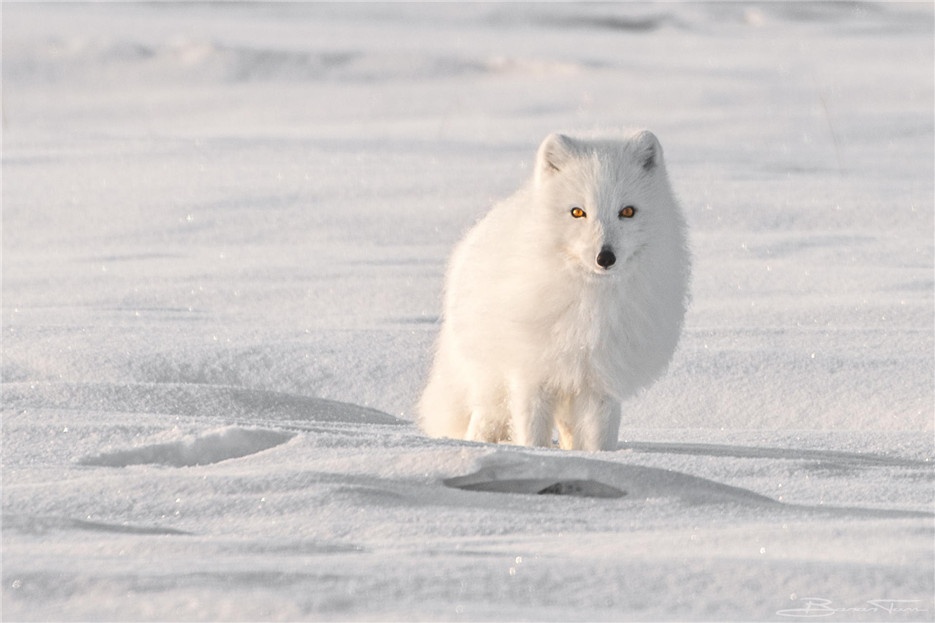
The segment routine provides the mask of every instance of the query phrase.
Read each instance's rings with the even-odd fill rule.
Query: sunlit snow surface
[[[827,620],[930,621],[935,617],[933,570],[933,10],[927,3],[625,4],[571,5],[3,4],[2,298],[3,462],[2,617],[6,620],[785,620],[808,609]],[[622,127],[651,127],[663,142],[670,174],[689,219],[695,262],[693,301],[680,349],[665,379],[627,404],[618,451],[587,454],[427,439],[410,423],[437,329],[444,264],[453,243],[490,204],[524,182],[539,141],[551,131],[613,131]]]

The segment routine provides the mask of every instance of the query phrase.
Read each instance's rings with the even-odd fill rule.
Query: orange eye
[[[636,207],[628,205],[621,209],[618,214],[619,218],[631,218],[635,216],[636,212]]]
[[[575,218],[581,218],[586,217],[585,211],[579,207],[574,207],[570,210],[570,214]]]

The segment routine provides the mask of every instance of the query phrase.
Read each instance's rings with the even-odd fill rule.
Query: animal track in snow
[[[145,464],[156,464],[177,467],[204,465],[255,454],[282,444],[294,437],[293,433],[274,430],[228,427],[199,435],[186,437],[177,441],[152,444],[85,457],[77,461],[81,465],[115,467]]]

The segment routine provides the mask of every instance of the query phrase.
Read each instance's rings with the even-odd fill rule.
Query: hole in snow
[[[472,482],[463,478],[454,478],[445,481],[444,485],[468,491],[474,491],[536,495],[559,495],[579,497],[610,498],[618,498],[626,496],[626,492],[615,487],[593,480],[520,479],[503,479]]]

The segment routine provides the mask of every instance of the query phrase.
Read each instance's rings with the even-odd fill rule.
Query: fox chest
[[[549,318],[540,318],[539,330],[534,331],[524,340],[533,352],[529,353],[535,357],[549,385],[566,386],[570,389],[579,389],[584,384],[594,384],[597,378],[606,378],[608,365],[621,350],[626,348],[626,333],[617,297],[595,295],[590,292],[582,295],[554,309]]]

